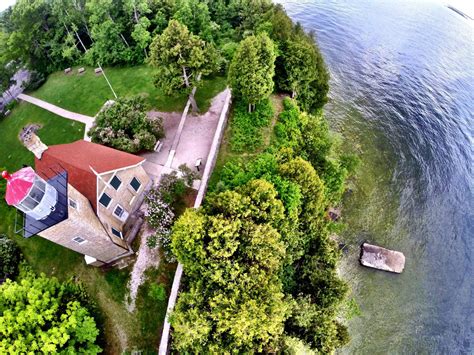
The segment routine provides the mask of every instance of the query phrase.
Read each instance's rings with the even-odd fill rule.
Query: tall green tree
[[[291,97],[296,98],[297,94],[303,90],[307,90],[310,83],[317,79],[317,60],[314,46],[303,39],[296,38],[288,43],[286,49],[282,54],[284,58],[284,65],[286,72],[286,79],[283,88],[291,92]]]
[[[87,53],[86,58],[91,66],[99,63],[102,65],[107,64],[114,65],[126,62],[132,62],[132,51],[130,47],[130,43],[124,35],[125,27],[124,19],[121,11],[123,10],[111,0],[88,0],[86,7],[90,14],[89,21],[91,28],[91,32],[93,43],[90,49]]]
[[[239,33],[243,36],[250,34],[256,34],[260,24],[265,21],[265,14],[271,9],[273,5],[271,0],[230,0],[228,3],[228,12],[230,16],[229,20],[232,24],[232,26],[238,29]]]
[[[57,50],[57,46],[62,46],[63,42],[62,39],[58,41],[64,31],[62,27],[52,15],[49,2],[42,0],[20,0],[12,7],[11,11],[6,11],[2,16],[2,27],[5,32],[7,46],[6,47],[9,59],[16,59],[20,60],[31,68],[35,68],[39,71],[45,72],[53,70],[64,63],[61,50]]]
[[[173,227],[172,248],[178,259],[182,263],[189,281],[189,290],[181,294],[171,320],[174,331],[174,346],[178,352],[259,352],[276,350],[278,342],[283,333],[283,325],[290,307],[284,298],[278,274],[285,256],[285,247],[277,228],[284,218],[284,209],[272,184],[263,180],[254,180],[234,191],[227,191],[212,197],[206,209],[196,210],[187,210]]]
[[[61,284],[54,278],[48,278],[43,275],[37,277],[33,273],[23,270],[19,277],[19,281],[8,280],[0,286],[0,353],[79,353],[96,354],[102,351],[95,343],[99,332],[95,322],[87,309],[78,301],[73,299],[65,284]]]
[[[171,94],[185,90],[189,95],[193,111],[198,111],[193,88],[198,86],[201,76],[209,75],[217,70],[218,53],[212,44],[207,43],[197,36],[192,34],[186,26],[175,20],[171,20],[162,34],[155,37],[151,46],[150,57],[151,64],[159,70],[155,78],[155,85],[163,89],[165,93]]]
[[[145,16],[151,12],[147,0],[125,0],[124,5],[125,11],[127,15],[132,17],[134,24],[133,31],[131,34],[137,45],[144,53],[145,57],[148,57],[147,48],[151,41],[151,33],[149,32],[149,28],[151,25],[151,21]]]
[[[213,21],[211,19],[207,2],[196,0],[177,0],[175,6],[175,12],[173,18],[186,26],[193,34],[197,35],[204,40],[208,42],[213,42],[214,34],[218,29],[218,25]]]
[[[261,34],[256,36],[249,36],[241,42],[235,54],[229,69],[228,80],[234,94],[242,99],[248,104],[249,111],[251,113],[256,103],[268,98],[273,91],[274,85],[273,78],[275,71],[276,50],[272,40],[265,34]]]
[[[52,13],[58,20],[66,32],[64,42],[65,42],[64,51],[69,58],[77,60],[77,58],[73,58],[73,54],[78,57],[86,52],[91,41],[91,35],[87,24],[86,15],[86,0],[51,0],[51,7]]]
[[[309,41],[313,49],[313,54],[311,54],[312,61],[311,62],[311,71],[315,74],[311,76],[312,80],[304,81],[300,81],[300,87],[297,99],[302,109],[305,111],[313,113],[321,109],[328,102],[329,82],[330,76],[322,55],[316,44],[314,34],[306,35],[301,29],[300,36],[306,36],[305,40],[300,40],[300,47],[305,45],[301,44],[305,41]],[[298,75],[290,70],[291,78],[299,77]],[[292,58],[292,60],[299,61],[298,56]],[[288,64],[285,68],[289,69]]]

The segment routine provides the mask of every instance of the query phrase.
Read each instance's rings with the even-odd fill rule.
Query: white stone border
[[[210,176],[216,161],[219,148],[226,124],[231,100],[231,93],[229,89],[226,89],[227,93],[224,104],[214,136],[203,174],[201,184],[195,201],[194,208],[199,208],[204,198]],[[168,352],[170,329],[169,316],[173,310],[176,302],[180,286],[180,283],[183,271],[182,265],[179,263],[176,270],[168,303],[158,354],[161,355],[166,355]]]

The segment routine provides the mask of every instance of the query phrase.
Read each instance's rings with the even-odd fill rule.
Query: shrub
[[[96,354],[101,352],[101,348],[95,344],[99,332],[95,320],[91,316],[89,310],[76,298],[71,295],[71,285],[62,284],[55,278],[47,278],[44,274],[37,276],[26,268],[23,268],[20,273],[20,281],[8,280],[0,286],[0,353],[79,353]]]
[[[158,190],[151,190],[146,194],[147,209],[145,213],[146,218],[151,227],[155,229],[155,234],[149,237],[146,244],[151,248],[155,247],[159,241],[168,260],[172,258],[171,254],[168,253],[170,242],[171,227],[174,221],[175,216],[169,204],[163,201]]]
[[[166,300],[166,291],[164,285],[160,284],[156,284],[154,283],[152,284],[151,285],[148,294],[151,298],[157,301],[162,301]]]
[[[18,272],[18,267],[22,257],[20,250],[14,241],[10,239],[4,235],[0,235],[0,279],[8,278],[12,278],[16,276]]]
[[[234,110],[231,123],[232,135],[230,142],[231,148],[233,152],[253,152],[262,146],[263,142],[263,138],[261,128],[269,125],[273,114],[273,109],[269,99],[256,105],[255,109],[251,114],[247,110],[247,106],[241,102],[237,104]]]
[[[12,110],[19,104],[17,100],[13,100],[11,101],[7,104],[5,106],[4,111],[11,110]]]
[[[308,116],[300,111],[295,101],[288,98],[284,98],[283,103],[284,109],[280,115],[278,122],[275,126],[274,131],[275,129],[276,142],[278,146],[282,146],[299,150],[303,142],[303,137],[302,128],[308,122]],[[305,135],[304,139],[306,139]]]
[[[175,171],[169,174],[163,175],[157,188],[150,190],[146,196],[146,200],[148,207],[145,213],[146,218],[151,227],[155,229],[155,234],[149,237],[146,244],[152,249],[159,243],[164,253],[165,257],[168,262],[175,262],[175,258],[171,250],[171,227],[174,221],[179,208],[188,189],[197,177],[196,173],[183,164],[178,169],[179,174]]]
[[[32,91],[36,90],[41,86],[43,85],[46,80],[46,78],[45,74],[37,71],[33,71],[30,73],[30,77],[28,81],[24,84],[23,85],[26,91]]]
[[[94,125],[89,132],[93,142],[100,143],[114,148],[133,153],[143,150],[152,150],[158,139],[164,137],[164,133],[161,118],[152,119],[147,117],[145,102],[143,97],[136,96],[131,98],[120,98],[112,105],[103,110],[98,114]]]

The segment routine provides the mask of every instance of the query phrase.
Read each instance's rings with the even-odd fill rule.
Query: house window
[[[87,242],[87,240],[83,238],[79,237],[74,237],[76,238],[71,239],[78,244],[82,245],[83,244]]]
[[[69,199],[69,206],[75,209],[77,209],[77,202],[71,199]]]
[[[141,182],[136,178],[135,177],[131,180],[130,185],[134,190],[136,192],[138,192],[141,186]]]
[[[115,190],[118,190],[122,183],[122,181],[116,176],[115,176],[111,179],[110,184]]]
[[[123,221],[124,221],[127,219],[128,215],[128,213],[121,205],[117,204],[113,212],[114,215],[119,219]]]
[[[104,192],[101,196],[99,200],[99,201],[103,206],[107,208],[112,200],[111,197]]]
[[[112,227],[111,230],[113,235],[114,235],[120,238],[124,238],[122,237],[122,233],[116,229]]]

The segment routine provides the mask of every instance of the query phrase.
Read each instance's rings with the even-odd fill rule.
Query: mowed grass
[[[108,99],[115,99],[113,94],[102,74],[95,74],[93,68],[87,67],[85,73],[78,75],[76,66],[69,75],[62,72],[57,72],[50,75],[46,83],[31,95],[72,111],[87,115],[94,116]],[[118,97],[137,95],[144,95],[150,107],[160,111],[182,111],[187,100],[187,94],[168,96],[154,86],[153,81],[155,70],[147,65],[132,67],[103,68],[105,73]],[[198,105],[202,111],[206,112],[210,104],[210,99],[225,88],[226,80],[222,77],[205,78],[195,94]]]
[[[6,205],[2,195],[0,199],[0,233],[7,235],[18,243],[27,261],[36,272],[57,277],[61,280],[74,279],[83,283],[91,296],[98,304],[103,314],[106,346],[105,353],[118,354],[124,351],[143,350],[147,353],[157,351],[161,332],[161,327],[165,316],[167,300],[159,301],[152,299],[148,294],[151,283],[160,282],[165,285],[168,293],[175,269],[174,265],[161,264],[159,269],[150,271],[147,275],[145,283],[140,287],[137,299],[137,310],[129,314],[123,301],[126,296],[130,269],[105,271],[85,265],[83,256],[39,237],[26,239],[14,233],[16,210],[12,207]],[[10,115],[0,119],[0,168],[5,168],[12,172],[26,165],[34,166],[34,156],[21,143],[18,137],[22,128],[29,124],[37,124],[41,126],[38,134],[44,143],[48,145],[67,143],[84,138],[84,124],[62,118],[28,103],[23,102],[13,109]],[[69,110],[93,116],[108,99],[114,98],[103,76],[94,74],[93,68],[86,68],[86,74],[78,75],[75,69],[72,74],[66,75],[61,72],[50,75],[46,83],[36,91],[29,94]],[[106,68],[106,74],[119,96],[144,94],[151,108],[161,111],[182,111],[187,99],[186,95],[171,97],[164,95],[153,86],[153,70],[146,66],[128,68]],[[223,77],[215,77],[203,81],[202,86],[197,90],[196,99],[201,111],[207,110],[213,97],[225,88],[226,82]]]

